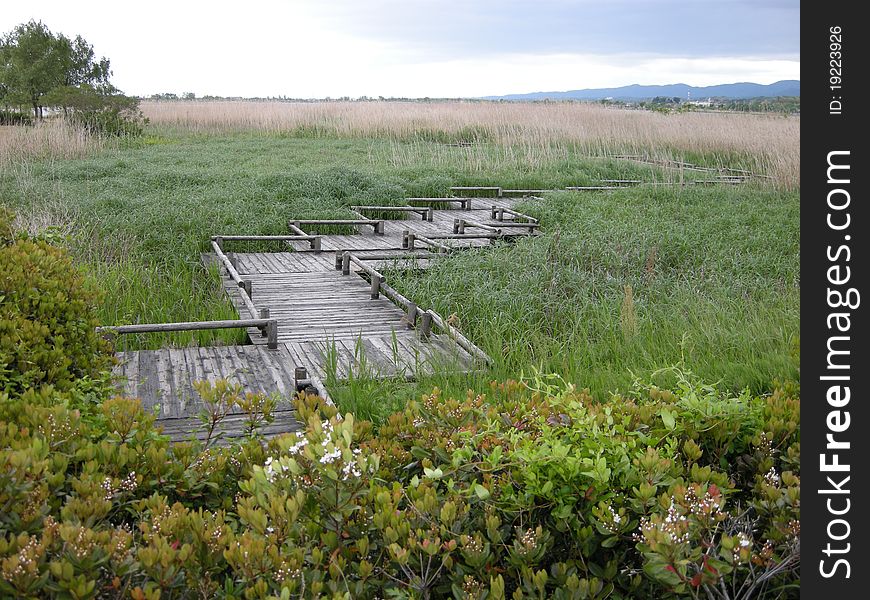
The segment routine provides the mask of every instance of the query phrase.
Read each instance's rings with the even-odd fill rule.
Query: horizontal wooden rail
[[[249,319],[166,323],[121,325],[117,326],[102,326],[96,328],[99,333],[106,334],[131,334],[188,331],[226,329],[231,328],[243,328],[258,327],[268,338],[268,348],[277,349],[277,320],[269,318],[255,318]]]
[[[408,234],[405,238],[408,249],[413,251],[415,248],[415,242],[418,241],[423,244],[436,249],[440,253],[450,252],[452,249],[448,246],[443,244],[428,237],[417,234]]]
[[[502,196],[528,196],[542,194],[550,192],[557,191],[558,190],[536,189],[502,189]]]
[[[594,191],[611,190],[624,189],[624,186],[569,186],[565,188],[568,191]]]
[[[302,225],[342,225],[365,226],[372,226],[376,234],[384,235],[384,220],[364,219],[325,219],[319,220],[313,219],[301,220],[295,219],[289,222],[290,225],[300,230]]]
[[[413,212],[421,215],[422,219],[432,221],[433,219],[433,209],[429,207],[399,206],[353,206],[351,208],[358,212],[369,211],[375,211],[382,212],[386,211],[407,212]]]
[[[509,208],[493,205],[491,209],[491,216],[494,220],[503,221],[505,213],[516,217],[525,219],[529,222],[524,225],[533,224],[537,224],[539,223],[538,219],[526,214],[514,210]]]
[[[212,236],[211,240],[234,241],[309,241],[319,236],[304,234],[299,235],[230,235]]]
[[[470,191],[479,192],[494,192],[495,197],[501,197],[503,192],[501,186],[453,186],[450,188],[451,192],[466,192]]]
[[[456,219],[454,222],[454,233],[464,233],[465,228],[476,228],[495,233],[500,235],[502,233],[500,229],[471,220],[467,219]]]
[[[317,252],[321,251],[321,237],[318,235],[310,235],[300,230],[293,235],[228,235],[212,236],[211,240],[217,241],[222,248],[224,241],[283,241],[287,242],[296,241],[310,241],[311,249]]]
[[[459,203],[463,210],[471,210],[471,206],[472,198],[454,197],[435,198],[429,197],[418,197],[416,198],[406,198],[405,200],[410,203],[414,202],[430,204],[451,203]]]
[[[504,237],[502,234],[482,233],[457,233],[455,234],[437,234],[428,236],[428,238],[433,240],[468,239],[498,239]]]

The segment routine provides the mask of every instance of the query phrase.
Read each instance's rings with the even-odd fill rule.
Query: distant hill
[[[800,96],[800,80],[784,80],[767,85],[745,82],[702,87],[696,87],[683,84],[653,85],[632,85],[615,88],[587,89],[558,92],[540,92],[484,97],[490,100],[507,100],[522,101],[551,99],[556,100],[598,100],[606,98],[617,100],[647,100],[658,96],[675,97],[685,100],[690,96],[692,100],[701,100],[710,97],[733,99],[742,99],[762,97],[791,96]]]

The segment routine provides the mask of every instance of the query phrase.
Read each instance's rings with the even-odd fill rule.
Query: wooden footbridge
[[[288,399],[297,391],[309,389],[329,400],[324,381],[357,378],[414,378],[421,374],[470,372],[484,367],[491,359],[441,315],[414,302],[390,286],[382,271],[388,268],[424,268],[447,253],[535,234],[539,221],[514,209],[520,196],[505,195],[500,188],[454,188],[454,192],[482,194],[490,197],[408,198],[404,206],[354,206],[351,219],[331,220],[289,219],[287,236],[216,235],[211,238],[212,252],[203,259],[221,265],[225,288],[242,318],[238,320],[106,327],[106,333],[119,334],[238,327],[247,329],[250,345],[174,348],[120,352],[115,372],[125,393],[141,399],[145,409],[158,411],[158,421],[172,438],[182,440],[196,434],[203,402],[194,386],[194,381],[227,379],[242,386],[245,392],[278,393],[284,398],[272,424],[262,429],[266,435],[289,431],[297,427]],[[281,243],[286,250],[279,252],[233,252],[231,248],[258,242]],[[227,437],[241,435],[244,415],[235,411],[220,426]],[[319,233],[324,228],[341,233]]]

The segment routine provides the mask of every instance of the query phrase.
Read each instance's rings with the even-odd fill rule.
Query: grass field
[[[235,314],[220,290],[217,272],[207,272],[199,262],[210,234],[285,234],[287,218],[337,218],[349,204],[397,202],[406,196],[446,195],[450,185],[500,185],[507,188],[554,188],[592,183],[600,177],[671,181],[691,175],[607,158],[612,153],[629,151],[709,165],[748,168],[774,177],[761,183],[727,187],[641,188],[603,194],[554,193],[542,204],[524,209],[542,218],[544,235],[511,245],[453,255],[425,274],[392,275],[397,287],[419,303],[459,317],[461,329],[497,360],[493,371],[477,376],[484,381],[543,371],[556,373],[601,397],[679,362],[707,380],[765,392],[775,378],[799,378],[799,119],[740,115],[664,115],[561,105],[454,105],[449,111],[442,106],[374,104],[359,109],[345,105],[308,105],[291,115],[285,107],[217,106],[196,108],[186,104],[144,106],[152,121],[143,140],[97,143],[57,129],[4,132],[0,145],[0,201],[18,212],[18,227],[60,238],[100,281],[106,293],[100,316],[106,324],[227,318]],[[436,378],[412,385],[353,382],[334,395],[363,418],[384,416],[421,389],[473,387],[474,382]],[[194,341],[193,333],[170,338],[155,336],[126,342],[150,346]],[[469,149],[445,144],[459,139],[475,141]],[[217,341],[234,342],[238,333],[228,332]],[[212,342],[204,333],[195,341]]]

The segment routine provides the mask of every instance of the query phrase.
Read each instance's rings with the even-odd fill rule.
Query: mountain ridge
[[[682,100],[700,101],[709,98],[743,99],[761,97],[792,96],[800,96],[800,80],[782,80],[769,84],[760,84],[749,82],[741,82],[708,86],[691,86],[682,83],[658,85],[646,85],[634,84],[613,88],[595,88],[563,91],[537,92],[482,97],[488,100],[511,100],[515,101],[548,99],[555,100],[599,100],[603,99],[626,100],[644,100],[656,97],[678,97]]]

